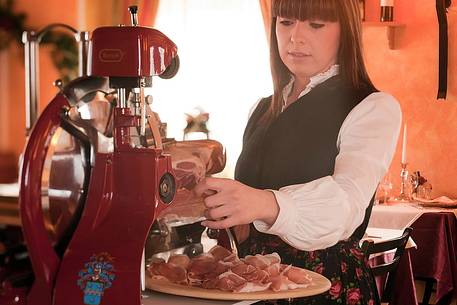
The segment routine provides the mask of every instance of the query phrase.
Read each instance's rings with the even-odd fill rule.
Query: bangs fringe
[[[301,21],[310,20],[318,20],[334,22],[339,21],[337,12],[338,8],[338,1],[347,1],[345,0],[272,0],[272,17],[281,17],[293,19],[297,19]]]

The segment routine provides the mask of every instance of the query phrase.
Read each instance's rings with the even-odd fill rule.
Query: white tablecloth
[[[383,228],[390,229],[403,230],[407,227],[412,225],[423,213],[436,212],[453,212],[457,216],[457,209],[445,208],[423,207],[413,202],[411,203],[402,203],[386,205],[382,204],[373,206],[373,208],[368,227]]]
[[[401,203],[394,205],[374,205],[368,226],[368,227],[383,228],[390,229],[403,230],[410,225],[415,221],[425,212],[424,209],[412,204]]]

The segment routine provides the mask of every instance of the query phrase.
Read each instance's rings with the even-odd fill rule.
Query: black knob
[[[220,230],[216,229],[212,229],[208,228],[206,234],[207,232],[207,236],[211,239],[216,239],[218,238],[220,234]]]
[[[63,81],[60,79],[56,79],[53,83],[54,86],[58,88],[59,88],[60,91],[64,90],[63,89]]]
[[[171,202],[173,199],[176,192],[176,183],[174,177],[169,173],[165,173],[161,178],[159,184],[159,192],[160,198],[163,202],[167,204]]]
[[[133,14],[137,14],[138,8],[138,6],[134,5],[133,6],[129,6],[128,8],[130,13]]]
[[[129,8],[128,8],[131,15],[131,21],[133,26],[137,26],[138,24],[138,16],[137,18],[138,7],[136,6],[129,6]]]
[[[197,244],[192,244],[185,248],[184,253],[185,254],[190,258],[196,257],[197,256],[203,253],[203,245],[200,243],[195,243]]]

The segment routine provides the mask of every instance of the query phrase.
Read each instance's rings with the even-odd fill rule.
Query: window
[[[152,107],[168,125],[168,136],[181,140],[183,136],[183,130],[186,124],[185,113],[191,113],[195,107],[200,107],[210,114],[208,126],[210,130],[210,138],[221,142],[227,150],[227,167],[220,176],[232,177],[237,159],[242,147],[242,135],[252,106],[262,97],[271,95],[272,89],[269,61],[269,51],[260,8],[259,0],[231,0],[227,1],[201,0],[164,0],[160,2],[155,28],[167,35],[177,45],[180,59],[180,70],[174,78],[167,80],[154,78],[152,87],[153,103]]]

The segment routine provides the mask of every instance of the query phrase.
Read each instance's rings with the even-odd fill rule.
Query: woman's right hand
[[[194,190],[198,196],[203,196],[205,205],[207,209],[205,213],[207,219],[201,224],[213,229],[222,229],[229,228],[234,226],[252,223],[255,220],[260,220],[271,226],[274,223],[279,213],[279,208],[274,195],[271,191],[256,189],[231,179],[215,178],[206,178],[196,185]]]

